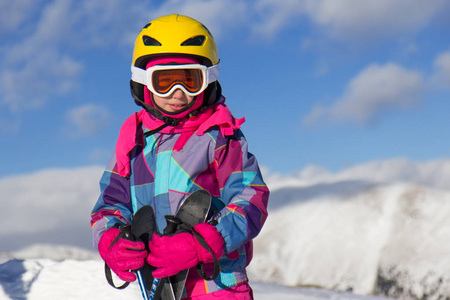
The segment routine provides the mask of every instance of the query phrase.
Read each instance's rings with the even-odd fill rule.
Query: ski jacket
[[[243,122],[233,122],[234,126],[226,126],[221,123],[207,120],[200,123],[209,125],[189,131],[178,131],[171,128],[149,135],[144,135],[151,129],[148,122],[136,122],[136,142],[128,153],[129,167],[124,172],[123,161],[118,164],[118,160],[124,160],[115,154],[108,164],[100,182],[101,194],[92,212],[91,222],[93,233],[94,245],[97,245],[102,233],[116,224],[125,224],[130,223],[134,212],[144,205],[151,205],[154,209],[159,232],[163,232],[166,225],[165,215],[174,215],[185,198],[194,191],[202,189],[209,191],[212,196],[212,210],[220,211],[215,217],[217,221],[216,227],[225,241],[225,254],[220,258],[221,272],[215,281],[205,281],[199,277],[195,268],[189,272],[186,288],[187,296],[193,296],[209,293],[235,286],[247,281],[246,268],[252,257],[252,239],[258,235],[267,217],[267,206],[269,191],[262,178],[256,158],[248,151],[247,142],[238,126]]]

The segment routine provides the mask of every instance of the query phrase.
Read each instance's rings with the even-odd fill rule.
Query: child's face
[[[154,94],[152,95],[156,105],[162,109],[167,112],[177,112],[182,110],[193,101],[194,97],[195,96],[189,96],[184,93],[181,89],[176,89],[173,93],[165,97],[162,97]]]

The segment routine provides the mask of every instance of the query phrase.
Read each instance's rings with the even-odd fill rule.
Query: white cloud
[[[286,0],[282,1],[270,0],[258,0],[252,9],[257,16],[259,22],[252,22],[251,29],[254,36],[270,38],[287,27],[292,26],[304,13],[304,4],[297,0]]]
[[[369,40],[375,41],[387,37],[392,37],[402,33],[414,33],[422,29],[437,17],[446,18],[450,10],[450,3],[445,0],[433,0],[425,2],[418,0],[367,0],[363,1],[345,0],[287,0],[283,1],[273,0],[257,0],[250,9],[258,20],[251,25],[253,34],[260,37],[272,37],[288,27],[297,26],[303,17],[309,18],[313,24],[325,30],[328,36],[340,40],[352,40],[357,43]]]
[[[421,102],[424,83],[421,73],[405,69],[398,65],[390,63],[385,65],[370,65],[350,81],[343,96],[333,104],[328,106],[317,106],[312,111],[303,121],[307,124],[314,124],[324,121],[335,121],[339,122],[351,120],[356,121],[362,124],[368,124],[374,121],[383,112],[391,110],[410,108],[416,106]]]
[[[223,38],[232,29],[241,28],[244,26],[248,26],[249,20],[249,4],[243,1],[231,0],[170,0],[164,2],[160,7],[152,11],[151,17],[155,18],[169,14],[176,13],[189,16],[203,23],[211,32],[216,40]]]
[[[11,32],[15,30],[22,25],[29,16],[32,11],[34,11],[37,6],[41,4],[39,0],[24,0],[16,1],[4,0],[0,0],[0,10],[1,14],[0,21],[0,33],[7,33]]]
[[[450,175],[450,160],[446,159],[439,159],[421,162],[415,162],[402,158],[396,159],[375,161],[355,166],[342,171],[335,175],[341,180],[349,180],[353,178],[357,178],[367,180],[371,180],[379,182],[407,182],[430,187],[446,190],[450,190],[448,179]]]
[[[3,96],[2,104],[14,111],[20,109],[34,109],[42,106],[50,96],[64,93],[74,88],[75,83],[83,68],[81,64],[69,56],[62,54],[60,49],[64,36],[68,36],[68,30],[71,26],[72,20],[67,1],[56,1],[44,7],[38,24],[25,36],[17,37],[20,41],[4,49],[2,53],[6,68],[0,74],[0,84]]]
[[[450,185],[448,179],[450,175],[450,159],[439,159],[420,162],[413,161],[403,158],[394,158],[392,159],[373,161],[366,163],[359,164],[337,172],[332,172],[317,166],[308,166],[296,173],[292,174],[271,174],[269,170],[265,170],[265,180],[271,190],[275,190],[286,187],[293,186],[303,186],[337,182],[356,182],[389,183],[410,183],[443,190],[450,191]]]
[[[72,228],[75,232],[78,225],[89,228],[90,211],[100,192],[98,185],[103,169],[99,167],[86,167],[75,169],[50,169],[28,174],[0,179],[0,190],[2,194],[2,209],[4,213],[0,219],[0,227],[9,229],[1,231],[0,236],[14,235],[18,233],[25,233],[30,234],[53,230],[63,227]]]
[[[12,111],[16,111],[20,109],[33,109],[41,107],[47,100],[50,95],[62,95],[74,89],[77,85],[77,79],[83,71],[83,65],[73,59],[69,56],[63,55],[63,56],[53,49],[49,49],[37,55],[24,56],[22,67],[5,69],[0,75],[0,84],[3,94],[1,106],[7,106]]]
[[[215,0],[209,1],[197,0],[183,1],[177,0],[167,1],[158,6],[150,3],[130,3],[125,0],[109,1],[107,5],[100,1],[80,0],[54,0],[28,6],[22,1],[10,1],[0,0],[0,7],[12,12],[0,22],[8,20],[9,27],[1,30],[14,33],[15,38],[6,40],[6,44],[0,48],[0,61],[4,67],[0,72],[0,107],[5,107],[12,111],[16,111],[20,108],[29,109],[41,108],[51,97],[64,95],[78,86],[78,81],[84,69],[84,63],[78,59],[77,55],[95,47],[104,49],[108,47],[115,49],[126,46],[130,48],[140,28],[149,21],[164,14],[174,13],[173,7],[177,7],[178,13],[190,15],[207,25],[216,38],[227,33],[225,29],[238,26],[248,21],[246,17],[247,4],[234,0]],[[19,25],[28,30],[18,30]]]
[[[11,15],[6,18],[12,22],[8,30],[16,34],[13,38],[7,39],[0,49],[0,62],[4,66],[0,72],[0,106],[4,106],[13,111],[20,109],[35,109],[43,106],[51,97],[63,95],[77,87],[79,78],[85,68],[83,63],[75,55],[94,47],[110,47],[115,48],[133,43],[129,38],[128,32],[142,26],[145,12],[149,7],[140,3],[132,5],[124,0],[109,1],[107,5],[100,1],[81,0],[81,1],[54,0],[35,5],[31,5],[26,9],[1,1],[0,7],[11,9]],[[7,1],[13,3],[28,4],[21,1]],[[18,30],[19,25],[23,26],[27,30]]]
[[[72,137],[76,137],[93,135],[97,134],[110,125],[111,121],[111,112],[107,107],[98,105],[88,104],[73,109],[67,113],[66,118],[69,124],[69,128],[65,129],[65,133]]]
[[[414,32],[426,25],[435,17],[440,14],[445,15],[445,11],[449,13],[450,9],[449,1],[441,0],[435,0],[424,2],[420,0],[399,0],[395,1],[387,0],[372,0],[364,1],[342,0],[307,0],[305,3],[305,10],[309,17],[318,25],[324,27],[331,36],[339,39],[356,38],[371,39],[394,35],[404,32]]]
[[[435,59],[434,63],[434,67],[435,71],[430,80],[432,85],[438,87],[450,87],[450,51],[447,51],[442,53]]]

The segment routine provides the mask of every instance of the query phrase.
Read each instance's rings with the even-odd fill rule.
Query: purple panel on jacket
[[[256,237],[259,233],[267,217],[268,213],[266,208],[267,206],[269,195],[269,189],[265,186],[257,187],[253,186],[256,190],[256,193],[249,202],[252,204],[243,208],[244,214],[246,215],[248,227],[248,239],[252,239]]]
[[[140,151],[138,155],[134,160],[133,163],[134,181],[134,185],[141,185],[151,183],[155,182],[154,181],[154,176],[148,166],[144,158],[144,154]]]
[[[116,173],[110,173],[110,181],[109,185],[105,189],[103,195],[103,200],[105,205],[110,205],[114,206],[119,202],[123,204],[127,207],[131,208],[130,188],[129,179],[125,177],[122,177]]]

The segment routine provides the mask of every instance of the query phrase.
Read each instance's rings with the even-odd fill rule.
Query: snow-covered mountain
[[[268,219],[263,231],[255,240],[255,252],[253,261],[249,268],[249,275],[255,286],[256,299],[269,299],[268,294],[284,299],[357,299],[359,294],[368,300],[373,294],[406,299],[445,299],[450,297],[450,184],[450,159],[418,163],[400,159],[396,160],[375,162],[334,173],[315,167],[309,167],[296,174],[284,175],[265,173],[265,178],[271,190]],[[111,299],[123,299],[104,282],[102,262],[90,248],[89,213],[98,195],[98,181],[102,168],[91,167],[72,170],[49,170],[13,178],[0,179],[0,191],[3,209],[0,224],[5,230],[0,233],[0,260],[4,260],[0,267],[0,299],[45,299],[55,298],[76,299],[62,296],[70,290],[77,291],[78,298],[95,299],[82,292],[83,288]],[[315,289],[290,289],[281,286],[297,287],[304,286],[351,292],[344,294]],[[133,288],[123,294],[130,293],[130,299],[140,299],[139,288]],[[66,246],[73,245],[86,249],[82,251]],[[37,243],[46,243],[51,245],[36,247]],[[45,225],[44,219],[53,225]],[[57,248],[53,244],[66,245]]]
[[[269,208],[270,216],[261,234],[255,241],[255,255],[250,270],[255,279],[293,286],[308,285],[343,291],[350,290],[358,294],[378,294],[409,299],[450,299],[450,199],[450,165],[448,160],[440,160],[423,163],[415,163],[400,159],[369,163],[334,174],[312,167],[290,176],[267,176],[268,182],[272,190]]]
[[[272,202],[271,216],[268,220],[262,233],[255,241],[255,255],[250,270],[254,279],[266,281],[292,286],[309,285],[344,291],[350,290],[359,294],[379,294],[410,299],[438,299],[443,295],[450,296],[450,204],[450,192],[409,184],[369,184],[362,182],[338,182],[312,186],[285,188],[273,191],[273,199],[281,199],[280,202],[288,202],[281,205]]]

